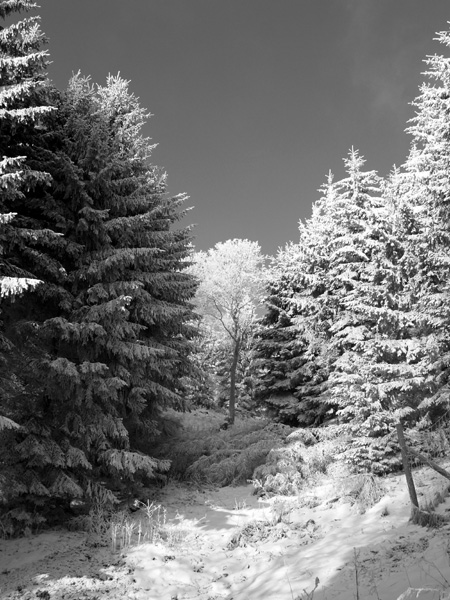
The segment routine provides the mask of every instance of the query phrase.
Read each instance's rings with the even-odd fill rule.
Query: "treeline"
[[[388,472],[400,464],[395,431],[396,423],[420,429],[432,429],[438,419],[449,416],[450,323],[450,59],[439,55],[427,59],[429,83],[424,83],[414,104],[416,113],[407,130],[412,137],[411,148],[405,164],[382,180],[375,171],[365,170],[365,161],[353,148],[345,161],[346,177],[336,183],[330,175],[308,221],[300,225],[300,242],[290,244],[276,257],[270,274],[266,313],[261,323],[254,349],[254,363],[259,369],[256,395],[283,422],[307,426],[328,422],[335,423],[337,435],[348,435],[348,446],[343,456],[350,463],[375,472]],[[440,43],[450,47],[450,32],[438,33]]]
[[[220,243],[206,255],[200,253],[194,258],[201,281],[197,302],[204,318],[203,339],[207,340],[199,350],[202,364],[208,364],[214,376],[209,395],[220,401],[226,389],[237,385],[237,407],[266,407],[271,417],[291,426],[328,426],[328,434],[347,438],[343,459],[357,468],[382,473],[401,467],[396,425],[427,431],[449,417],[450,319],[450,59],[438,55],[427,59],[429,83],[424,83],[414,104],[416,113],[407,130],[412,138],[410,153],[404,165],[383,178],[365,167],[365,159],[353,148],[345,160],[346,177],[336,182],[330,173],[308,221],[300,224],[299,243],[290,243],[279,252],[268,269],[253,267],[253,274],[265,280],[264,316],[258,319],[257,308],[261,298],[252,289],[252,276],[242,279],[241,272],[252,271],[250,260],[237,276],[236,265],[241,264],[247,240],[227,242],[237,252],[234,264]],[[232,324],[238,320],[236,309],[238,297],[251,305],[239,351],[238,368],[231,369],[232,349],[238,336],[231,334]],[[450,33],[442,32],[438,39],[445,46],[450,46]],[[223,378],[223,349],[225,344],[229,368]],[[204,403],[207,394],[193,396]],[[207,272],[215,264],[215,275]],[[203,299],[210,292],[209,304]]]
[[[10,510],[3,524],[28,523],[37,506],[51,516],[55,501],[83,497],[105,499],[111,496],[108,478],[125,487],[132,481],[150,482],[168,469],[168,462],[151,458],[152,442],[158,432],[159,412],[165,405],[183,407],[185,381],[193,371],[189,358],[195,322],[191,301],[197,286],[195,278],[185,272],[191,244],[189,229],[173,227],[183,215],[184,195],[170,198],[166,193],[166,174],[151,163],[152,143],[141,134],[148,115],[121,77],[109,77],[104,86],[91,83],[88,78],[76,74],[65,91],[56,90],[46,78],[47,57],[38,17],[26,16],[0,30],[0,191],[0,282],[1,288],[0,343],[0,502]],[[0,2],[0,16],[4,19],[36,7],[30,0],[8,0]]]
[[[415,103],[416,115],[407,129],[413,140],[407,161],[384,179],[371,169],[353,148],[345,160],[346,176],[336,183],[330,174],[309,220],[300,224],[299,243],[290,243],[268,264],[257,243],[232,239],[204,253],[194,253],[189,228],[178,228],[186,196],[168,197],[165,173],[151,163],[152,145],[141,131],[149,116],[121,77],[109,77],[103,87],[78,74],[63,91],[54,88],[46,76],[48,58],[37,18],[17,14],[37,7],[29,0],[0,0],[0,17],[20,19],[0,30],[0,497],[4,527],[17,528],[54,515],[56,506],[71,499],[112,500],[118,486],[139,495],[139,489],[162,477],[170,467],[168,460],[153,458],[164,408],[228,405],[232,425],[236,410],[259,410],[264,406],[272,418],[295,427],[327,426],[331,435],[347,437],[343,458],[359,469],[380,473],[399,467],[396,425],[428,430],[447,415],[449,404],[450,325],[450,59],[439,56],[428,58],[428,79]],[[443,45],[450,46],[449,32],[438,34]]]

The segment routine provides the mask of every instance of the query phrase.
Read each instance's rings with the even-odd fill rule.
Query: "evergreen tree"
[[[54,110],[50,105],[51,95],[46,79],[47,52],[41,49],[44,39],[39,29],[39,17],[29,17],[0,29],[1,84],[0,93],[0,219],[0,380],[1,394],[0,413],[16,419],[22,408],[18,400],[25,385],[30,361],[34,354],[34,325],[32,305],[36,298],[25,294],[18,301],[17,296],[35,288],[45,276],[45,269],[50,259],[48,254],[49,248],[57,243],[53,222],[41,208],[38,198],[42,197],[51,178],[46,169],[48,118]],[[0,18],[5,19],[15,13],[32,10],[37,5],[26,0],[0,2]]]
[[[2,191],[0,199],[0,292],[2,297],[13,295],[38,284],[36,273],[39,267],[39,251],[33,251],[35,246],[49,237],[49,233],[33,219],[33,210],[37,208],[30,197],[51,179],[42,167],[42,158],[39,152],[42,146],[41,137],[46,130],[45,117],[54,109],[50,106],[49,90],[46,78],[47,51],[41,49],[45,40],[39,29],[39,17],[33,16],[0,29],[1,86],[0,95],[0,187]],[[4,19],[17,12],[33,10],[37,5],[29,0],[5,0],[0,3],[0,17]]]
[[[328,283],[326,277],[330,262],[329,243],[335,236],[339,223],[334,217],[337,189],[331,173],[322,189],[322,197],[313,204],[312,217],[304,223],[300,221],[299,228],[300,238],[297,244],[290,243],[276,257],[269,278],[268,294],[265,301],[266,313],[262,320],[254,350],[255,364],[259,374],[256,392],[257,398],[280,420],[291,425],[311,426],[333,416],[333,407],[325,396],[330,369],[335,356],[328,343],[328,330],[333,319],[333,314],[327,303],[319,303],[317,299],[328,294]]]
[[[190,252],[189,229],[172,229],[183,213],[184,194],[170,199],[165,192],[166,176],[149,162],[153,146],[140,134],[147,115],[122,79],[110,77],[105,87],[93,86],[79,75],[72,80],[67,93],[58,98],[58,113],[52,117],[51,143],[55,153],[48,164],[53,184],[36,199],[36,207],[54,219],[57,245],[52,248],[60,260],[52,262],[47,254],[44,263],[54,268],[38,272],[45,284],[35,290],[47,304],[33,303],[40,311],[33,323],[39,345],[29,367],[37,385],[21,387],[20,430],[11,435],[2,469],[26,504],[45,507],[48,514],[54,514],[54,502],[64,501],[85,495],[103,500],[114,498],[100,480],[105,475],[114,486],[125,487],[159,477],[170,465],[147,455],[157,434],[159,411],[165,405],[183,406],[182,380],[191,372],[189,339],[195,331],[190,300],[196,291],[195,279],[185,272]],[[21,315],[8,311],[10,322],[18,322]],[[30,311],[29,305],[20,305],[22,311]]]
[[[358,435],[347,454],[361,465],[372,470],[390,470],[397,459],[389,457],[389,449],[397,433],[401,444],[403,426],[420,428],[433,426],[448,409],[448,384],[450,360],[448,296],[449,264],[449,149],[449,86],[448,71],[450,60],[439,55],[427,59],[428,75],[436,83],[423,85],[415,104],[417,111],[409,131],[413,136],[411,151],[403,171],[394,171],[384,190],[384,206],[376,221],[377,239],[373,235],[371,262],[342,305],[355,318],[367,328],[351,350],[337,364],[338,369],[330,379],[334,393],[339,393],[340,384],[351,400],[348,407],[342,405],[341,416],[348,415],[357,428]],[[440,41],[450,46],[450,35],[446,32],[439,34]],[[411,489],[411,501],[417,506],[415,491]],[[378,443],[375,438],[384,433]]]
[[[140,476],[149,480],[168,468],[168,464],[143,455],[139,451],[151,452],[151,444],[157,433],[158,410],[165,405],[183,406],[179,381],[191,371],[189,339],[193,333],[190,299],[195,292],[195,280],[185,272],[190,240],[188,229],[171,229],[184,213],[179,209],[186,196],[168,198],[165,192],[166,175],[149,163],[153,146],[140,133],[148,115],[121,78],[109,77],[105,87],[92,86],[88,79],[76,76],[71,82],[61,107],[67,165],[59,177],[55,173],[55,196],[61,194],[68,204],[66,237],[81,249],[75,261],[67,264],[67,288],[72,295],[72,303],[61,316],[47,320],[45,327],[52,350],[43,366],[48,384],[45,390],[46,420],[54,423],[55,434],[65,455],[76,452],[77,459],[66,463],[54,485],[61,495],[75,495],[78,486],[86,490],[83,474],[88,469],[99,475],[108,475],[123,482]],[[104,493],[90,483],[88,490]]]
[[[19,495],[30,496],[45,490],[35,478],[25,476],[29,470],[22,461],[23,443],[35,427],[34,416],[40,413],[43,384],[42,375],[36,365],[45,357],[46,349],[39,335],[43,319],[58,313],[66,293],[60,286],[65,274],[58,257],[66,252],[59,214],[48,190],[51,182],[50,165],[55,160],[53,132],[57,94],[49,85],[46,78],[47,52],[41,49],[45,39],[39,30],[39,17],[28,17],[0,29],[1,82],[0,97],[0,191],[0,205],[0,411],[3,415],[0,420],[7,429],[1,437],[0,501],[9,501]],[[16,13],[36,8],[35,4],[27,0],[0,1],[0,16],[4,19]],[[39,458],[29,452],[30,461],[38,462]],[[15,421],[21,427],[11,427]]]
[[[426,74],[430,81],[422,84],[419,97],[415,100],[416,114],[408,131],[413,137],[411,150],[406,162],[402,195],[408,200],[409,208],[417,223],[414,236],[408,247],[408,254],[414,268],[410,268],[411,289],[415,296],[417,311],[421,316],[420,327],[417,332],[417,342],[424,357],[423,373],[428,382],[428,392],[418,407],[423,411],[429,411],[430,421],[434,421],[433,414],[439,414],[443,408],[448,409],[448,404],[450,353],[449,326],[450,322],[448,282],[450,278],[450,180],[449,176],[450,156],[450,122],[449,118],[450,100],[450,84],[448,73],[450,58],[436,55],[425,60],[428,67]],[[446,47],[450,47],[450,32],[445,31],[438,34],[438,40]]]
[[[326,392],[320,397],[335,406],[342,435],[348,435],[348,445],[343,456],[356,467],[380,473],[395,470],[400,464],[397,442],[397,426],[406,418],[413,425],[417,420],[417,409],[425,406],[439,369],[436,352],[437,348],[417,301],[418,286],[414,276],[418,271],[416,249],[421,227],[419,216],[411,206],[408,192],[411,185],[401,173],[394,172],[385,186],[374,171],[363,171],[364,160],[353,150],[345,162],[348,176],[337,184],[327,207],[327,216],[336,227],[327,229],[326,260],[321,279],[325,292],[317,296],[317,313],[326,319],[318,322],[320,333],[326,323],[325,349],[331,360]],[[425,336],[420,342],[418,332]]]
[[[330,175],[320,201],[314,204],[312,218],[300,227],[300,243],[287,248],[278,258],[276,285],[258,347],[260,354],[266,345],[266,355],[262,362],[266,374],[262,381],[266,403],[281,407],[280,416],[296,415],[299,424],[314,424],[327,412],[338,417],[341,433],[350,439],[344,456],[357,467],[382,472],[398,466],[398,447],[389,434],[394,433],[398,415],[394,411],[407,409],[406,394],[397,393],[395,400],[391,397],[396,387],[415,385],[415,394],[425,394],[426,382],[417,378],[416,366],[399,364],[406,355],[411,359],[414,348],[412,321],[417,321],[409,293],[405,289],[413,263],[404,248],[408,235],[415,235],[415,221],[406,201],[398,201],[399,175],[393,175],[390,185],[386,187],[374,171],[364,171],[364,159],[353,149],[345,161],[347,177],[335,183]],[[289,407],[282,405],[287,392],[291,395]],[[266,326],[275,314],[274,327]]]
[[[310,317],[315,312],[314,303],[314,295],[317,291],[317,286],[311,282],[311,287],[307,287],[306,279],[311,275],[310,271],[311,267],[307,253],[307,231],[303,231],[304,235],[298,244],[291,243],[278,253],[268,274],[267,294],[265,301],[266,311],[256,330],[252,361],[256,376],[255,398],[258,403],[266,407],[272,417],[292,426],[308,426],[321,423],[330,407],[317,401],[317,397],[323,390],[328,373],[320,336],[312,335]]]
[[[349,435],[349,444],[344,456],[355,465],[375,471],[391,470],[397,463],[395,443],[388,444],[384,436],[394,429],[395,421],[392,403],[384,399],[389,390],[407,374],[398,370],[393,359],[400,345],[398,339],[403,336],[403,298],[399,293],[402,282],[400,260],[404,253],[394,229],[396,211],[383,196],[382,182],[374,171],[363,171],[364,159],[353,149],[345,163],[348,176],[336,184],[336,193],[329,207],[329,216],[337,225],[327,244],[327,266],[322,279],[327,292],[317,298],[319,310],[328,314],[327,345],[334,358],[328,379],[327,400],[337,406],[336,414],[340,423],[346,425],[341,430]]]
[[[365,281],[360,281],[343,305],[354,315],[367,315],[367,325],[372,320],[371,335],[366,335],[353,347],[353,354],[340,364],[341,383],[347,378],[347,389],[357,391],[348,414],[354,417],[354,405],[358,405],[357,396],[362,398],[361,406],[368,416],[361,432],[374,437],[376,429],[388,431],[395,422],[400,438],[403,425],[433,426],[441,415],[448,411],[448,384],[450,360],[448,294],[450,244],[449,227],[449,169],[450,163],[449,122],[450,90],[448,74],[450,59],[442,56],[434,56],[427,59],[429,83],[423,85],[415,102],[416,114],[408,131],[414,138],[404,171],[394,172],[384,191],[387,214],[378,225],[380,234],[372,268],[368,269]],[[450,45],[450,32],[441,32],[437,38],[446,46]],[[389,434],[381,442],[379,450],[386,457],[385,445],[393,438]],[[373,464],[374,453],[366,452],[366,466]],[[360,448],[358,459],[363,458]]]

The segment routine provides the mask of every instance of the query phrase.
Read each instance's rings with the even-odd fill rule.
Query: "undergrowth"
[[[336,493],[344,501],[349,501],[357,510],[361,514],[365,513],[368,509],[375,505],[385,494],[386,490],[382,484],[380,478],[369,473],[359,473],[336,480]]]
[[[347,482],[349,489],[342,489],[341,493],[363,511],[378,494],[373,478],[358,477],[347,468],[339,458],[347,446],[347,440],[338,434],[338,430],[298,429],[294,430],[284,425],[253,417],[238,418],[234,425],[225,430],[221,429],[226,415],[217,411],[198,410],[184,414],[168,412],[166,417],[175,424],[172,435],[160,443],[159,452],[171,461],[170,476],[175,479],[192,481],[198,484],[210,484],[220,486],[243,484],[251,480],[259,495],[276,495],[297,496],[315,485],[325,476],[330,475]],[[337,467],[345,471],[343,477],[333,473]],[[309,498],[310,505],[318,505],[314,498]]]
[[[227,545],[229,550],[239,547],[244,547],[258,544],[265,541],[274,541],[295,535],[297,543],[301,545],[310,543],[319,537],[320,528],[311,518],[304,523],[292,523],[291,518],[291,512],[299,507],[298,502],[293,502],[286,499],[281,499],[277,498],[272,504],[269,515],[262,519],[254,519],[248,522],[234,532]]]
[[[356,473],[348,463],[343,460],[343,449],[345,449],[345,439],[334,436],[332,431],[321,439],[309,430],[297,430],[288,436],[284,445],[271,450],[265,463],[255,469],[253,483],[257,494],[263,496],[296,496],[302,506],[311,508],[323,503],[339,500],[351,503],[359,513],[363,513],[378,502],[384,494],[384,489],[379,478],[370,473]],[[329,497],[318,497],[313,493],[316,485],[331,479],[333,483],[327,493]]]
[[[171,461],[170,477],[179,480],[190,480],[200,484],[210,484],[221,486],[242,484],[251,479],[256,468],[264,463],[269,452],[274,448],[283,444],[286,437],[293,429],[281,424],[271,423],[265,419],[252,417],[237,417],[236,422],[226,430],[220,428],[224,422],[226,415],[215,411],[197,410],[186,414],[168,413],[168,417],[177,421],[181,426],[171,437],[161,441],[158,452]]]
[[[342,443],[340,440],[328,440],[318,443],[316,438],[308,431],[297,430],[287,437],[284,445],[271,450],[265,463],[255,469],[253,483],[259,495],[298,495],[307,486],[309,487],[317,483],[320,478],[327,473],[328,467],[335,462],[337,454]]]

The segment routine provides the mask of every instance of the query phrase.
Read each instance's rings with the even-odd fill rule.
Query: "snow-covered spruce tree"
[[[314,204],[312,218],[300,227],[300,241],[279,257],[278,293],[274,295],[266,319],[279,311],[280,299],[283,303],[282,319],[275,323],[273,331],[266,327],[263,332],[267,339],[267,371],[263,385],[272,396],[272,403],[284,397],[276,390],[289,391],[299,404],[291,403],[292,409],[300,412],[299,422],[322,415],[327,411],[338,418],[341,435],[348,435],[348,444],[344,454],[355,466],[380,472],[391,470],[399,465],[398,448],[394,440],[385,436],[394,431],[397,417],[394,411],[406,405],[405,396],[398,394],[395,402],[390,396],[390,390],[406,384],[406,380],[414,381],[416,398],[425,391],[426,383],[418,380],[415,366],[397,364],[407,355],[412,363],[414,343],[408,340],[413,333],[406,326],[417,319],[405,288],[413,263],[405,254],[405,240],[416,231],[414,216],[407,208],[407,202],[399,203],[397,190],[399,179],[395,176],[386,188],[375,172],[363,170],[365,160],[353,149],[345,161],[348,176],[335,184],[330,176],[319,201]],[[278,350],[273,350],[273,335],[290,335],[282,340]],[[292,356],[292,348],[296,349],[297,355]],[[296,372],[291,365],[300,365]]]
[[[449,373],[450,359],[448,282],[450,278],[450,215],[449,211],[450,123],[450,59],[442,56],[431,56],[426,61],[428,70],[426,74],[431,81],[422,85],[419,96],[415,101],[416,115],[407,131],[413,136],[411,150],[403,171],[395,172],[387,186],[385,196],[392,208],[391,235],[391,251],[387,253],[392,265],[384,265],[387,293],[384,310],[380,313],[378,330],[381,335],[372,344],[372,383],[376,374],[382,382],[370,391],[382,409],[390,411],[399,429],[413,425],[431,427],[439,421],[439,417],[448,412]],[[441,32],[437,39],[446,46],[450,46],[450,32]]]
[[[328,338],[327,345],[335,356],[328,380],[328,389],[325,395],[331,403],[337,405],[337,415],[345,433],[350,435],[345,457],[357,467],[379,472],[390,471],[400,465],[396,442],[387,436],[394,431],[398,416],[395,411],[405,406],[405,395],[400,393],[401,386],[414,385],[416,394],[423,393],[424,382],[417,380],[416,366],[402,362],[402,358],[414,352],[408,325],[414,317],[405,287],[408,279],[405,269],[406,214],[392,200],[375,171],[363,171],[364,161],[356,151],[351,151],[346,161],[347,177],[336,184],[336,195],[330,208],[330,215],[337,225],[334,235],[330,237],[327,247],[328,263],[323,282],[328,291],[317,299],[319,306],[331,316],[327,332]],[[411,218],[409,225],[415,229]]]
[[[50,165],[53,179],[51,192],[66,247],[61,255],[64,296],[58,311],[48,313],[40,331],[45,354],[35,357],[34,368],[40,377],[33,418],[20,433],[21,441],[14,449],[12,465],[21,477],[24,504],[44,505],[54,515],[54,503],[86,495],[106,499],[112,496],[99,480],[106,477],[114,486],[129,487],[131,483],[158,477],[169,465],[148,456],[157,430],[159,409],[167,404],[182,406],[181,381],[191,371],[189,356],[193,317],[190,302],[196,287],[194,279],[185,273],[186,260],[189,256],[189,230],[172,228],[183,213],[180,208],[185,196],[169,198],[165,191],[165,175],[148,162],[153,146],[140,133],[147,116],[122,79],[110,77],[105,87],[92,87],[88,80],[78,76],[73,79],[62,99],[54,123],[59,158]],[[24,398],[29,397],[31,390],[24,390]]]
[[[298,244],[291,243],[278,252],[269,271],[265,303],[266,311],[259,324],[255,334],[252,356],[253,368],[257,374],[256,378],[255,393],[256,401],[267,409],[272,418],[293,426],[308,426],[320,423],[324,418],[329,406],[317,401],[317,397],[323,390],[328,374],[327,364],[320,335],[311,335],[310,319],[316,312],[314,301],[315,293],[321,293],[320,284],[311,281],[313,265],[311,261],[319,256],[313,252],[308,253],[309,233],[302,224],[302,237]]]
[[[377,220],[380,235],[363,276],[354,282],[353,288],[341,305],[366,329],[361,329],[361,337],[337,363],[331,379],[333,393],[347,394],[351,401],[347,406],[341,403],[340,418],[350,418],[360,431],[346,455],[361,465],[376,471],[387,470],[392,466],[387,449],[396,435],[392,428],[432,426],[448,409],[448,383],[450,360],[448,281],[450,277],[449,180],[450,154],[449,131],[450,86],[449,74],[450,59],[435,55],[427,60],[429,76],[434,83],[423,85],[415,104],[417,111],[409,131],[413,136],[412,147],[404,169],[393,173],[384,190],[384,207]],[[439,41],[450,46],[450,34],[445,32],[439,35]],[[376,436],[384,431],[386,435],[377,442]]]
[[[334,313],[327,302],[318,302],[319,298],[328,297],[329,287],[344,284],[337,282],[330,283],[327,278],[330,261],[329,242],[337,236],[340,225],[334,214],[336,207],[337,187],[330,172],[325,184],[321,189],[322,197],[313,204],[311,219],[299,223],[299,243],[291,243],[278,253],[271,270],[266,301],[266,312],[257,335],[254,351],[255,365],[259,372],[259,383],[256,390],[257,398],[280,420],[292,425],[311,426],[333,416],[333,409],[326,395],[328,376],[333,362],[337,355],[337,349],[328,344],[328,330],[334,319]]]
[[[419,97],[413,102],[417,113],[407,131],[413,136],[411,150],[405,165],[403,198],[407,198],[410,209],[416,216],[418,223],[417,232],[408,247],[408,253],[414,266],[410,271],[410,287],[415,296],[417,311],[422,317],[416,336],[419,351],[422,357],[422,374],[428,384],[428,392],[419,405],[421,411],[428,411],[430,423],[434,421],[433,416],[444,408],[448,411],[449,387],[450,348],[449,328],[450,322],[449,302],[450,258],[450,58],[435,54],[426,60],[428,81],[421,86]],[[438,34],[437,40],[448,48],[450,44],[450,32],[445,31]]]
[[[46,74],[49,53],[41,48],[45,40],[39,28],[39,17],[33,16],[1,28],[0,33],[0,188],[0,291],[1,297],[17,294],[38,283],[35,271],[40,259],[32,249],[36,243],[49,235],[44,226],[33,220],[33,202],[30,197],[51,179],[42,168],[42,157],[37,149],[42,147],[41,137],[46,130],[45,118],[53,109],[50,105],[49,90]],[[31,0],[6,0],[0,2],[0,17],[4,20],[13,14],[33,10],[36,6]]]
[[[39,281],[34,274],[25,269],[19,260],[18,265],[11,254],[14,241],[24,230],[24,226],[17,217],[26,192],[40,180],[48,178],[45,174],[31,169],[29,164],[30,154],[33,150],[32,138],[36,138],[37,122],[48,109],[42,91],[47,61],[47,53],[41,49],[43,38],[37,26],[38,17],[25,19],[0,30],[1,85],[0,92],[0,260],[0,310],[4,308],[6,299],[36,285]],[[0,325],[0,352],[1,382],[4,395],[0,411],[5,412],[5,399],[19,386],[10,375],[11,370],[8,366],[8,356],[13,348],[4,333],[4,320]],[[0,2],[0,17],[4,20],[13,13],[32,9],[34,5],[31,1],[15,2]]]
[[[109,77],[105,87],[92,86],[87,78],[76,76],[71,81],[61,108],[68,164],[61,181],[56,181],[54,194],[61,194],[70,206],[73,221],[67,226],[66,237],[83,249],[73,269],[68,275],[68,288],[73,296],[72,306],[61,317],[48,320],[45,327],[53,349],[44,367],[48,384],[45,392],[47,419],[58,427],[59,445],[63,452],[62,470],[51,486],[62,494],[80,495],[84,491],[93,492],[92,476],[84,479],[82,474],[109,475],[116,481],[129,482],[137,477],[152,479],[169,466],[140,452],[151,452],[152,442],[157,432],[158,412],[165,405],[182,406],[180,382],[190,371],[189,352],[193,317],[190,302],[196,287],[194,278],[184,272],[190,250],[190,229],[172,229],[184,213],[179,209],[186,196],[166,197],[166,175],[149,163],[153,145],[140,133],[148,115],[128,88],[128,83],[118,77]]]
[[[315,245],[322,267],[315,265],[313,272],[322,288],[315,298],[316,310],[310,325],[322,337],[323,351],[330,361],[326,387],[320,397],[324,404],[334,405],[342,434],[348,436],[348,443],[343,456],[356,467],[380,473],[399,468],[400,462],[396,440],[396,425],[407,415],[416,409],[429,392],[431,380],[425,369],[432,355],[418,344],[417,333],[425,322],[416,304],[416,286],[411,283],[411,278],[417,270],[417,259],[411,251],[417,243],[420,224],[418,216],[409,203],[407,179],[398,172],[393,173],[388,183],[384,184],[374,171],[363,171],[364,161],[353,149],[346,160],[347,177],[333,185],[323,201],[314,207],[313,219],[307,224],[322,233],[321,246]]]
[[[41,49],[45,40],[39,29],[39,17],[25,17],[0,29],[0,313],[0,411],[2,424],[11,425],[11,420],[20,424],[20,429],[8,427],[1,435],[0,502],[13,500],[19,495],[29,495],[34,493],[33,481],[24,477],[26,469],[19,465],[21,443],[28,434],[29,417],[39,412],[39,398],[42,385],[40,374],[34,367],[36,360],[41,359],[46,350],[38,339],[39,323],[50,315],[56,314],[64,292],[58,285],[63,277],[58,258],[65,246],[59,222],[49,191],[50,178],[49,165],[54,158],[52,137],[55,94],[46,81],[47,52]],[[32,10],[37,6],[28,0],[9,0],[0,2],[0,17],[5,20],[15,14]]]

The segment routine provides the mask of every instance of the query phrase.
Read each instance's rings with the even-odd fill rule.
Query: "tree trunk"
[[[418,458],[419,460],[428,465],[437,472],[444,477],[450,480],[450,473],[441,467],[431,459],[425,456],[410,448],[407,449],[408,453]]]
[[[230,384],[229,407],[229,421],[230,425],[234,423],[235,419],[235,411],[236,389],[236,374],[239,356],[240,345],[240,341],[241,340],[237,339],[234,344],[233,357],[230,374]]]
[[[408,456],[408,452],[404,436],[403,426],[400,420],[396,426],[397,434],[401,452],[402,457],[402,461],[408,488],[410,498],[412,506],[412,511],[414,511],[414,507],[418,509],[419,505],[417,495],[411,471]]]

